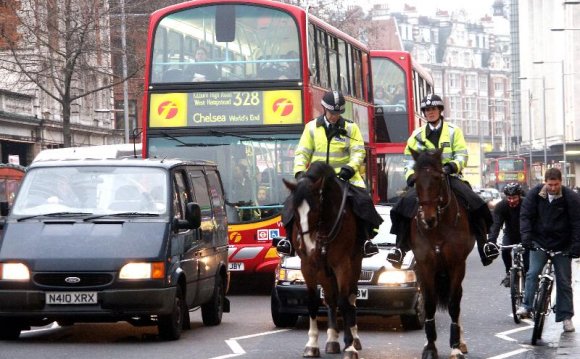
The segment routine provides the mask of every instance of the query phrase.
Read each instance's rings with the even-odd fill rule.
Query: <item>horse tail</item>
[[[443,310],[447,310],[450,299],[450,278],[447,272],[443,271],[442,273],[441,271],[437,273],[435,283],[435,290],[437,295],[438,301],[438,307]]]

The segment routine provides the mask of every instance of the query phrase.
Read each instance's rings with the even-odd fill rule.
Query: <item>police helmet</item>
[[[321,101],[323,108],[333,113],[339,113],[341,114],[345,112],[345,99],[341,92],[337,91],[328,91],[323,97]]]
[[[521,195],[523,194],[523,191],[521,185],[517,183],[513,182],[508,184],[504,187],[503,191],[506,196],[510,196]]]
[[[435,94],[429,94],[423,98],[421,102],[420,107],[423,112],[429,107],[438,107],[442,112],[444,109],[444,103],[441,97]]]

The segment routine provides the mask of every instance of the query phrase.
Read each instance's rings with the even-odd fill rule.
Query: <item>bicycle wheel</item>
[[[521,322],[521,318],[516,314],[518,308],[522,305],[523,297],[521,287],[521,278],[523,274],[521,270],[513,267],[510,271],[510,291],[512,310],[513,318],[515,323],[518,324]]]
[[[531,344],[536,346],[537,340],[541,338],[545,320],[546,315],[547,317],[550,298],[550,282],[542,281],[539,286],[534,303],[534,325]]]

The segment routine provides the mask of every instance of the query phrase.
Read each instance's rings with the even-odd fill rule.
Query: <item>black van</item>
[[[123,320],[136,325],[158,325],[160,338],[170,340],[179,339],[182,330],[190,327],[189,309],[201,306],[203,324],[220,325],[223,312],[229,312],[229,302],[225,296],[228,284],[227,265],[227,223],[222,184],[216,165],[209,162],[160,159],[107,159],[103,160],[62,160],[34,162],[28,169],[9,215],[0,224],[3,229],[0,245],[0,339],[17,339],[22,330],[56,321],[61,325],[69,325],[79,322],[114,322]]]

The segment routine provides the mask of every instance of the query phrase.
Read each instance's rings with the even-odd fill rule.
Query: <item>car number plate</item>
[[[97,304],[97,292],[46,292],[45,296],[46,304],[53,305],[57,305],[61,304],[64,305],[75,304]]]
[[[366,288],[359,289],[361,288],[357,289],[357,299],[360,300],[367,300],[368,298],[368,289]],[[323,298],[324,298],[324,292],[322,288],[320,290],[320,297]]]
[[[243,271],[244,269],[244,263],[236,262],[230,262],[228,266],[230,272],[231,271]]]

